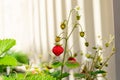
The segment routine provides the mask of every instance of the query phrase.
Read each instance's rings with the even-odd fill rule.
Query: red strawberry
[[[70,57],[69,56],[68,61],[72,62],[76,62],[76,59],[74,57]]]
[[[57,56],[58,56],[63,53],[64,49],[59,45],[57,45],[53,47],[52,52]]]

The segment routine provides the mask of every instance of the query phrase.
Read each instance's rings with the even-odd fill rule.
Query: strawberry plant
[[[20,52],[9,51],[16,43],[14,39],[6,39],[0,40],[0,72],[3,73],[5,68],[7,67],[9,67],[7,68],[15,66],[14,67],[18,65],[18,63],[21,64],[27,64],[23,67],[25,67],[26,71],[23,73],[18,72],[13,70],[11,74],[6,76],[3,74],[0,77],[0,79],[9,80],[50,80],[63,80],[63,78],[65,78],[71,75],[68,70],[67,72],[66,69],[66,68],[69,70],[73,69],[72,70],[77,68],[78,70],[76,73],[75,71],[73,75],[76,79],[83,80],[95,80],[101,77],[106,79],[106,76],[107,72],[104,68],[104,67],[108,67],[108,62],[111,57],[115,52],[114,42],[114,38],[112,35],[108,41],[104,42],[103,41],[103,46],[99,45],[93,45],[91,48],[91,44],[88,40],[87,42],[86,34],[87,35],[83,29],[79,21],[81,18],[80,14],[79,13],[80,8],[78,7],[71,9],[67,19],[63,20],[61,24],[60,23],[60,28],[62,32],[58,35],[56,35],[55,40],[55,44],[51,50],[54,56],[55,57],[52,57],[51,61],[47,63],[45,62],[41,62],[41,65],[36,67],[33,67],[32,64],[33,63],[29,64],[28,56],[23,54]],[[84,46],[87,50],[88,47],[92,49],[92,51],[91,52],[87,51],[86,52],[82,50],[79,52],[72,52],[72,51],[69,45],[69,41],[71,36],[76,29],[80,30],[79,31],[78,34],[81,39],[84,40]],[[106,50],[111,50],[111,52],[108,57],[103,59],[102,54],[103,56]],[[78,60],[78,56],[79,58],[81,56],[85,58],[83,61]],[[70,20],[73,19],[75,20],[71,23]],[[69,28],[69,32],[68,30]]]
[[[72,53],[71,49],[69,49],[68,44],[68,42],[72,34],[75,30],[75,29],[79,29],[80,30],[78,34],[79,34],[81,39],[82,37],[85,42],[86,43],[83,43],[86,48],[91,47],[88,45],[92,45],[88,42],[90,41],[87,41],[86,36],[87,35],[83,29],[82,28],[81,24],[79,22],[81,16],[80,16],[79,12],[80,8],[78,7],[77,7],[73,9],[72,8],[69,14],[67,19],[63,20],[63,21],[60,26],[60,27],[62,31],[60,34],[55,37],[55,45],[52,50],[52,51],[56,57],[58,57],[62,56],[62,60],[61,61],[59,60],[53,62],[52,65],[53,68],[58,68],[58,71],[56,72],[60,72],[55,74],[60,77],[57,77],[58,80],[62,80],[64,77],[68,77],[70,75],[69,72],[63,72],[65,71],[64,68],[65,66],[70,69],[72,68],[73,69],[78,68],[80,71],[74,73],[74,77],[81,80],[83,79],[88,80],[94,80],[98,78],[99,77],[107,78],[106,77],[104,74],[105,74],[108,72],[104,70],[104,67],[107,67],[108,64],[107,64],[112,55],[115,53],[114,42],[114,37],[112,36],[110,36],[110,40],[109,38],[108,42],[103,43],[103,47],[99,45],[93,45],[92,50],[93,48],[93,52],[91,53],[90,54],[87,50],[87,53],[83,53],[81,49],[81,51],[80,54],[78,53],[80,55],[86,58],[85,61],[78,62],[76,56],[78,55],[76,54],[69,54]],[[102,56],[105,51],[106,50],[108,49],[106,48],[112,48],[111,51],[110,55],[107,58],[103,59]],[[75,21],[71,23],[70,22],[71,17],[74,18]],[[68,31],[69,27],[72,27],[71,31],[69,33]],[[69,74],[69,75],[63,77],[64,73]],[[75,17],[71,16],[74,15]],[[75,53],[74,51],[73,53]],[[64,43],[61,43],[62,42]],[[59,68],[60,67],[62,68]],[[100,75],[102,76],[99,76]]]

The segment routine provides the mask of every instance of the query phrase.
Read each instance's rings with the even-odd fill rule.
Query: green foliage
[[[18,73],[20,74],[15,75],[17,74],[12,74],[9,76],[2,76],[3,80],[23,80],[24,76],[24,74]]]
[[[1,55],[5,52],[9,50],[11,48],[16,44],[16,41],[13,39],[2,39],[4,40],[0,40],[0,55]]]
[[[9,54],[15,58],[16,58],[17,61],[21,64],[28,64],[29,63],[29,59],[27,55],[25,53],[21,52],[9,51],[8,54]]]
[[[74,62],[68,61],[64,64],[69,68],[75,68],[79,67],[79,63],[78,62]]]
[[[42,73],[44,74],[37,74],[31,75],[25,78],[27,79],[24,80],[55,80],[57,79],[49,75]]]
[[[4,76],[3,79],[6,80],[16,80],[16,79],[12,77],[8,77]]]
[[[84,78],[85,78],[85,74],[81,73],[75,73],[74,76],[75,77],[79,79]]]
[[[4,40],[0,40],[0,71],[1,73],[5,72],[6,67],[9,66],[16,66],[17,64],[17,60],[13,57],[12,56],[6,55],[6,52],[16,44],[16,41],[13,39],[2,39]],[[3,54],[4,52],[5,54]]]
[[[0,72],[1,74],[5,72],[6,68],[6,65],[0,65]]]
[[[68,72],[64,72],[63,74],[62,72],[62,78],[68,77],[70,74]]]
[[[60,70],[56,71],[55,71],[50,74],[50,75],[54,77],[59,78],[61,74]]]
[[[3,56],[5,57],[0,57],[0,65],[12,66],[16,66],[17,65],[17,61],[14,57],[7,55]]]
[[[58,80],[62,78],[68,77],[70,74],[66,72],[62,73],[62,77],[61,75],[61,71],[60,70],[56,70],[58,71],[55,71],[49,74],[54,77]]]
[[[90,73],[92,75],[102,74],[107,73],[103,70],[98,70],[93,72],[92,70]]]
[[[61,66],[62,66],[62,62],[56,61],[57,62],[53,62],[52,65],[53,68],[57,68]]]
[[[91,71],[87,73],[75,73],[74,76],[75,78],[80,79],[84,78],[85,80],[89,75],[90,77],[90,80],[91,80],[91,78],[96,78],[98,74],[100,74],[104,75],[106,72],[103,70],[99,70],[95,71]]]
[[[30,74],[25,77],[24,78],[25,74],[24,74],[10,75],[9,77],[5,76],[3,76],[3,79],[6,80],[55,80],[57,79],[49,75],[42,73],[38,74]]]

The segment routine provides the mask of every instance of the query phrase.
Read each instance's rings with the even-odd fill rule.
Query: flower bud
[[[73,53],[75,54],[72,56],[76,57],[77,55],[77,53]]]
[[[62,30],[66,28],[66,24],[63,22],[60,26]]]
[[[95,65],[95,68],[98,69],[101,67],[99,65]]]
[[[80,15],[77,15],[76,18],[78,20],[80,20]]]
[[[80,33],[81,38],[82,36],[83,38],[85,34],[82,30]]]
[[[55,41],[58,42],[59,42],[61,38],[58,36],[56,36]]]
[[[85,56],[88,58],[91,58],[91,55],[87,53]]]
[[[105,46],[108,47],[109,47],[110,44],[109,43],[105,43]]]
[[[87,42],[85,42],[85,46],[88,47],[89,45],[89,43]]]
[[[108,64],[105,64],[106,67],[108,67]]]

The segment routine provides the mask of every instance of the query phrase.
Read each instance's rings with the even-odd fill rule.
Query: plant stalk
[[[65,49],[62,62],[63,63],[61,67],[61,75],[60,80],[62,80],[62,76],[64,65],[66,55],[67,51],[67,41],[68,39],[66,37],[65,42],[65,46],[64,51]]]
[[[66,36],[65,41],[64,53],[62,63],[63,63],[61,67],[61,75],[60,80],[62,80],[62,75],[64,66],[66,54],[67,52],[67,48],[68,40],[75,28],[75,26],[67,37],[67,35],[64,36]],[[68,25],[70,18],[71,15],[74,10],[75,9],[72,9],[69,14],[66,26],[68,26]]]

